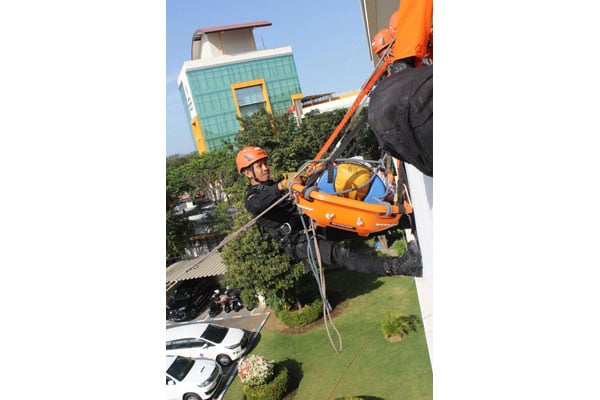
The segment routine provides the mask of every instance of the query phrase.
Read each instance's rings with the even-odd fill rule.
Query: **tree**
[[[194,224],[181,214],[176,214],[172,207],[168,206],[175,203],[176,199],[167,189],[166,196],[166,253],[167,261],[171,259],[181,257],[188,245],[188,238],[194,234],[195,228]]]
[[[296,131],[296,125],[293,119],[286,114],[270,114],[263,109],[253,114],[240,119],[240,123],[242,127],[241,131],[235,139],[236,144],[239,149],[249,146],[258,146],[266,150],[269,154],[270,164],[278,171],[284,171],[287,165],[286,160],[294,160],[298,158],[293,154],[285,154],[288,149],[288,140]]]
[[[243,129],[235,140],[238,148],[255,145],[263,148],[269,153],[270,163],[275,174],[288,171],[295,171],[305,162],[314,158],[346,114],[347,109],[339,109],[329,112],[321,113],[315,110],[305,115],[301,125],[297,126],[294,119],[285,114],[279,115],[272,115],[264,111],[260,111],[250,116],[240,119]],[[367,122],[367,113],[364,109],[350,128],[357,131],[356,137],[353,143],[354,150],[353,155],[361,155],[367,159],[378,159],[381,154],[376,139]],[[345,128],[349,127],[348,123]]]
[[[184,216],[175,212],[172,207],[177,204],[179,196],[185,193],[195,193],[202,191],[208,193],[208,197],[216,203],[223,202],[227,200],[223,186],[231,184],[233,180],[237,179],[234,164],[233,147],[226,144],[223,148],[199,155],[194,153],[183,156],[174,156],[167,158],[166,189],[167,194],[166,205],[166,240],[167,258],[179,257],[185,254],[185,250],[189,245],[189,238],[195,233],[196,225]],[[230,225],[226,212],[227,207],[217,207],[217,215],[213,221],[214,225],[220,228]]]
[[[224,147],[198,155],[190,159],[190,161],[184,165],[180,166],[177,170],[188,184],[196,191],[204,191],[209,200],[217,204],[228,200],[223,188],[232,184],[237,177],[235,166],[235,155],[232,145],[226,144]]]
[[[237,178],[237,174],[235,168],[235,156],[233,146],[225,142],[223,147],[218,149],[201,154],[193,154],[186,157],[186,162],[180,163],[181,159],[168,159],[167,166],[167,186],[170,192],[175,194],[192,193],[203,191],[212,202],[219,203],[227,200],[224,188],[232,184]]]
[[[168,156],[166,160],[167,170],[172,169],[174,169],[189,162],[190,158],[191,158],[197,154],[196,152],[192,152],[184,155],[177,154],[169,156]]]
[[[227,267],[226,278],[227,284],[243,291],[249,291],[263,295],[268,304],[276,308],[280,305],[286,303],[290,304],[297,303],[297,284],[305,273],[303,263],[293,263],[287,254],[281,250],[279,246],[266,235],[262,235],[260,230],[256,225],[243,232],[223,248],[222,255],[223,261]],[[244,211],[240,214],[232,231],[237,231],[242,226],[252,219],[248,212]]]
[[[302,125],[299,128],[297,144],[300,147],[304,141],[304,149],[310,153],[305,156],[306,159],[314,158],[342,120],[347,112],[347,109],[337,109],[330,112],[320,113],[316,109],[305,115]],[[356,134],[354,138],[347,147],[348,154],[341,154],[344,156],[354,156],[359,155],[366,159],[379,159],[381,152],[375,136],[368,123],[368,116],[367,109],[363,109],[359,113],[354,116],[346,123],[341,132],[336,139],[336,142],[344,135],[351,132]],[[334,147],[335,142],[328,150],[324,157],[328,156]]]

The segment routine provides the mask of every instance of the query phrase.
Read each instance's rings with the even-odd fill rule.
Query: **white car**
[[[221,366],[213,360],[200,358],[192,358],[177,356],[166,356],[166,400],[205,400],[209,399],[213,396],[220,384],[223,378],[223,374]]]
[[[211,323],[193,323],[182,325],[174,326],[166,328],[166,355],[177,355],[189,357],[201,357],[213,359],[223,366],[227,366],[233,361],[238,359],[246,352],[248,345],[248,336],[244,330],[236,328],[230,328]]]

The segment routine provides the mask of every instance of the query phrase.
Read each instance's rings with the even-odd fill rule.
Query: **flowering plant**
[[[255,355],[250,355],[243,360],[239,365],[238,370],[238,375],[242,382],[250,386],[257,386],[267,383],[272,376],[274,366],[273,362],[261,356]]]

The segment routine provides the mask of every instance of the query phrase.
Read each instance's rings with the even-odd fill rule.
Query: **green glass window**
[[[256,112],[260,109],[264,109],[265,105],[265,100],[263,96],[262,85],[257,85],[248,87],[237,89],[235,91],[241,115],[243,116],[247,116],[252,114]]]

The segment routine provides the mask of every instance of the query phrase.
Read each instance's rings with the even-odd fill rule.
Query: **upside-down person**
[[[322,235],[317,234],[317,241],[322,262],[327,265],[343,267],[355,271],[375,274],[380,276],[389,275],[422,276],[422,266],[420,253],[414,240],[408,243],[408,250],[402,257],[379,257],[359,252],[343,247],[339,243],[325,239]],[[246,194],[245,205],[246,209],[255,217],[259,215],[288,192],[289,177],[277,182],[271,179],[267,153],[261,147],[251,146],[239,151],[236,158],[236,165],[239,173],[247,177],[249,181]],[[307,240],[302,219],[306,217],[299,212],[293,201],[287,198],[264,214],[257,221],[293,260],[303,261],[307,268],[309,242],[314,254],[314,239]],[[295,178],[297,183],[303,183],[301,178]]]

